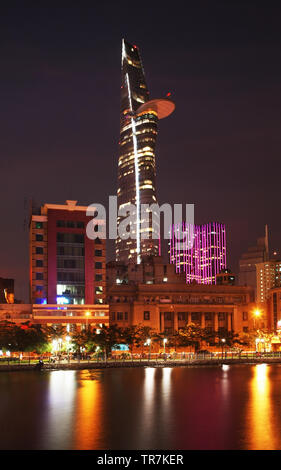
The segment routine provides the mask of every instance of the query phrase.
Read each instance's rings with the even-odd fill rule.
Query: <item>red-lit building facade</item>
[[[97,316],[97,321],[101,321],[100,317],[104,317],[104,324],[108,324],[108,308],[105,304],[106,286],[106,253],[105,240],[97,238],[93,240],[88,237],[86,232],[88,223],[92,220],[92,216],[87,216],[87,206],[77,206],[77,201],[66,201],[64,205],[46,204],[32,213],[30,221],[30,297],[33,308],[34,320],[39,314],[41,323],[55,323],[54,318],[51,322],[44,321],[44,316],[50,317],[65,316],[79,318],[85,322],[85,315],[88,314],[87,322],[94,323]],[[69,318],[66,323],[73,323],[74,318]],[[102,224],[103,220],[96,223]]]

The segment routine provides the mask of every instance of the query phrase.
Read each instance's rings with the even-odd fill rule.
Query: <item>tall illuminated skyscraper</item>
[[[172,113],[175,107],[174,103],[167,98],[163,99],[150,100],[140,55],[138,47],[122,40],[122,64],[120,130],[118,174],[118,209],[125,211],[130,204],[135,205],[136,209],[133,219],[131,230],[133,237],[125,239],[126,226],[116,241],[116,260],[124,262],[133,261],[139,264],[143,255],[158,255],[158,239],[153,239],[153,230],[151,221],[146,228],[141,228],[141,204],[150,204],[157,203],[156,188],[156,173],[155,150],[158,124],[158,120],[167,116]],[[126,211],[123,215],[118,217],[118,226],[126,217]],[[144,231],[148,232],[144,238]]]

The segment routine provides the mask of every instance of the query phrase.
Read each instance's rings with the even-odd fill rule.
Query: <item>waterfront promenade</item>
[[[259,364],[263,363],[274,364],[281,364],[281,352],[275,353],[268,353],[258,354],[251,352],[239,355],[230,353],[226,354],[207,355],[197,354],[190,354],[183,357],[179,354],[176,358],[144,358],[122,359],[117,358],[105,360],[60,360],[54,362],[48,359],[44,360],[41,368],[38,367],[38,360],[31,359],[27,360],[8,359],[0,361],[0,372],[27,370],[72,370],[93,369],[145,367],[166,367],[211,366],[215,366],[241,364]]]

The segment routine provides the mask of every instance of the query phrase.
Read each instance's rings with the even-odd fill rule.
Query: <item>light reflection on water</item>
[[[101,426],[102,428],[102,409],[103,397],[101,387],[101,382],[97,378],[89,375],[88,371],[81,371],[80,377],[81,383],[80,387],[77,389],[76,406],[74,421],[73,425],[74,431],[74,442],[73,449],[92,449],[99,448],[99,442],[102,431]]]
[[[250,449],[264,449],[266,450],[278,448],[276,441],[275,434],[277,430],[274,427],[273,405],[271,395],[271,383],[269,373],[271,368],[266,364],[258,364],[253,370],[253,376],[250,385],[250,398],[248,408],[249,415],[248,440]]]
[[[0,373],[0,449],[199,449],[280,449],[281,403],[281,366],[260,364],[256,366],[236,366],[180,368],[149,368],[69,371]]]

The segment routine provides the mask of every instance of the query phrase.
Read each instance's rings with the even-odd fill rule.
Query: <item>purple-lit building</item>
[[[216,284],[216,275],[227,267],[226,262],[226,232],[225,225],[215,222],[202,225],[192,225],[184,222],[181,224],[175,224],[171,227],[170,234],[169,252],[170,256],[170,263],[175,265],[177,273],[186,273],[186,282],[189,284],[195,281],[200,284]]]

